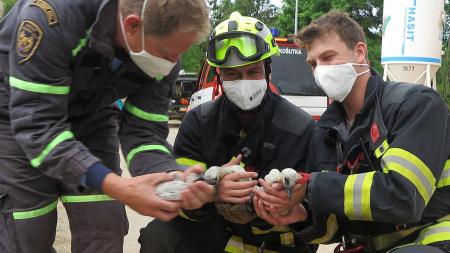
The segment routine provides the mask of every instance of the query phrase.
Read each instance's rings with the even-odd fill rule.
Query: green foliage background
[[[4,4],[5,12],[6,13],[11,9],[14,4],[15,4],[16,0],[2,0],[0,1]]]
[[[379,73],[383,72],[380,62],[381,50],[381,40],[383,0],[299,0],[299,8],[298,12],[299,20],[299,30],[307,25],[313,20],[317,18],[331,10],[340,10],[349,13],[363,28],[366,34],[369,50],[369,59],[372,65]],[[275,6],[268,0],[207,0],[210,8],[210,13],[212,28],[222,21],[228,18],[233,11],[238,11],[243,15],[251,16],[259,19],[270,27],[275,27],[279,29],[282,36],[294,33],[295,0],[283,0],[281,8]],[[443,96],[448,104],[450,100],[450,93],[449,89],[450,81],[450,45],[449,41],[450,33],[450,18],[448,18],[444,30],[443,50],[445,53],[442,60],[442,65],[437,75],[438,90]],[[194,46],[184,54],[182,63],[183,69],[188,72],[198,72],[205,57],[206,41],[202,43]],[[16,0],[0,0],[0,2],[4,5],[5,13],[12,8]],[[450,17],[450,5],[449,0],[445,0],[445,11],[448,17]]]
[[[381,52],[381,34],[383,22],[383,0],[299,0],[298,19],[299,26],[298,30],[307,25],[313,20],[332,10],[338,10],[345,11],[361,25],[366,35],[369,51],[369,60],[376,71],[383,74],[383,69],[380,64]],[[283,0],[281,8],[278,8],[266,0],[253,1],[249,0],[209,0],[210,11],[212,27],[224,20],[234,11],[238,11],[243,15],[247,15],[260,19],[269,26],[279,28],[282,37],[294,33],[295,0]],[[449,46],[450,28],[450,18],[448,18],[447,23],[444,27],[444,33],[443,50],[445,53],[442,60],[442,66],[437,75],[438,90],[439,90],[448,104],[450,100],[450,93],[449,89],[450,81],[450,50]],[[198,72],[201,67],[200,63],[204,58],[204,48],[206,48],[205,42],[202,45],[194,47],[183,56],[183,66],[186,71]],[[445,11],[448,17],[450,17],[450,5],[449,0],[445,0]]]

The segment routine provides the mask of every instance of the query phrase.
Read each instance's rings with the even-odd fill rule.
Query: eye
[[[239,73],[234,71],[227,71],[225,72],[224,70],[223,75],[223,77],[230,80],[238,79],[239,77]]]
[[[328,55],[324,56],[323,60],[326,61],[331,61],[333,59],[334,55],[335,54],[330,54],[332,55]]]

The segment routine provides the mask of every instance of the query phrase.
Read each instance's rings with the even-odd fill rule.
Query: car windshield
[[[311,68],[306,62],[306,52],[298,48],[280,45],[280,56],[272,56],[272,82],[278,89],[281,95],[290,95],[313,96],[324,96],[324,94],[318,86],[316,85]]]

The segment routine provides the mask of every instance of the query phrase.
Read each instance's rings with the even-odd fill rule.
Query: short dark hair
[[[364,32],[361,26],[346,13],[338,11],[332,11],[313,21],[306,27],[299,32],[296,36],[296,40],[300,47],[308,49],[313,42],[317,39],[325,34],[333,34],[338,35],[341,40],[346,44],[349,49],[351,49],[355,47],[357,43],[362,42],[366,44],[366,40]]]

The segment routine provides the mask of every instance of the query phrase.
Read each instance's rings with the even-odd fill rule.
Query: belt
[[[424,225],[401,230],[396,231],[384,234],[372,236],[362,235],[357,235],[348,233],[349,238],[353,241],[356,241],[360,243],[365,245],[365,249],[376,251],[384,250],[390,248],[394,246],[401,240],[409,236],[427,226],[431,224]]]

